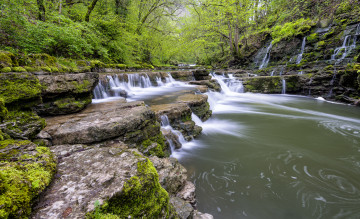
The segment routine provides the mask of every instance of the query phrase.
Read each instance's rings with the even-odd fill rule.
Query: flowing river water
[[[190,180],[196,184],[197,205],[198,211],[211,213],[216,218],[292,219],[325,218],[360,218],[360,108],[346,105],[331,103],[306,97],[282,95],[269,95],[245,93],[237,93],[242,91],[242,85],[232,79],[214,75],[224,89],[222,93],[208,93],[210,105],[214,115],[207,121],[203,123],[194,115],[193,120],[199,125],[203,127],[203,133],[199,138],[183,145],[183,147],[172,154],[186,167]],[[149,103],[155,98],[143,98]]]

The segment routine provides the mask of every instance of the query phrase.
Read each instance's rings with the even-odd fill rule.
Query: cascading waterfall
[[[170,122],[167,115],[162,115],[160,116],[161,122],[161,128],[164,129],[168,130],[177,136],[178,140],[178,142],[182,145],[186,143],[186,141],[184,137],[180,131],[174,130],[170,123]],[[175,150],[176,149],[175,144],[172,139],[168,138],[165,135],[165,137],[169,144],[171,149],[171,153],[173,153]]]
[[[242,81],[239,80],[234,77],[233,74],[229,74],[227,78],[225,75],[220,76],[213,73],[211,73],[213,79],[217,80],[217,81],[220,85],[223,93],[227,94],[232,93],[244,93],[244,87]]]
[[[282,79],[282,94],[286,94],[286,80],[284,79]]]
[[[331,56],[331,60],[333,61],[337,60],[340,61],[346,58],[346,57],[356,46],[356,36],[352,37],[351,35],[347,35],[345,38],[343,43],[341,47],[339,47],[334,50],[334,54]],[[336,59],[337,56],[341,54],[342,51],[342,54],[340,58],[338,59]],[[351,43],[351,41],[353,38],[353,43]]]
[[[270,76],[274,76],[275,71],[272,71],[270,75]]]
[[[260,69],[266,68],[270,60],[270,52],[272,48],[273,44],[273,42],[271,42],[269,46],[267,48],[266,53],[259,68]]]
[[[183,82],[176,81],[168,72],[168,76],[164,78],[164,83],[162,78],[156,75],[154,83],[151,82],[149,75],[145,74],[135,74],[123,74],[119,76],[128,76],[126,81],[126,77],[120,77],[116,74],[114,75],[110,75],[106,76],[106,81],[100,81],[94,90],[94,99],[101,100],[99,99],[104,99],[112,97],[121,97],[119,96],[127,97],[131,97],[136,95],[136,93],[143,92],[147,89],[156,88],[161,89],[162,86],[165,90],[167,86],[168,87],[180,87],[191,86],[186,84]]]
[[[301,53],[298,55],[296,64],[300,64],[302,60],[304,51],[305,50],[306,42],[306,37],[304,37],[303,40],[301,49]]]

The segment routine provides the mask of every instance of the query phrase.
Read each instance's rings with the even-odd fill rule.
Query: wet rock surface
[[[199,81],[190,81],[189,84],[193,85],[197,85],[206,86],[209,90],[219,92],[221,91],[221,87],[220,86],[216,80],[203,80]]]
[[[192,110],[190,108],[186,103],[173,103],[175,104],[171,104],[155,105],[150,108],[156,113],[157,120],[161,122],[161,116],[165,114],[168,118],[171,126],[175,129],[181,131],[181,132],[184,136],[186,140],[190,140],[197,136],[201,133],[202,129],[201,127],[195,125],[195,124],[191,119]],[[176,143],[174,144],[178,144],[180,143]]]
[[[209,103],[207,102],[208,96],[206,95],[199,95],[191,94],[187,94],[178,97],[177,101],[181,103],[186,103],[191,109],[193,113],[199,117],[202,121],[206,121],[212,115],[212,111],[210,109]]]

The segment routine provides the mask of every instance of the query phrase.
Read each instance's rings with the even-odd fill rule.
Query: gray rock
[[[187,184],[187,170],[174,158],[166,158],[150,157],[149,159],[151,160],[159,175],[159,181],[162,187],[171,195],[175,195],[183,189]]]
[[[92,104],[80,113],[70,115],[47,118],[47,127],[43,130],[51,136],[53,145],[70,144],[90,144],[116,138],[127,143],[130,143],[137,147],[143,152],[147,151],[151,154],[155,154],[159,156],[164,156],[165,146],[157,143],[157,147],[153,150],[147,148],[155,142],[161,142],[163,137],[160,131],[160,125],[155,118],[155,114],[144,105],[144,102],[137,102],[125,103],[124,100],[119,100],[115,101],[96,104]]]
[[[186,103],[191,109],[193,113],[199,117],[202,121],[206,121],[212,114],[212,110],[211,112],[210,107],[208,101],[207,103],[208,97],[207,95],[200,94],[202,95],[189,94],[185,94],[185,95],[180,96],[177,98],[177,102],[182,103]]]
[[[176,197],[171,197],[170,199],[170,203],[172,204],[176,211],[178,215],[181,219],[186,219],[191,218],[191,216],[194,211],[193,207],[189,203],[185,201],[180,198]]]
[[[202,213],[197,211],[195,211],[193,217],[193,219],[212,219],[215,218],[211,215],[206,213]]]
[[[185,200],[191,203],[191,204],[195,204],[196,203],[195,196],[195,186],[192,182],[188,181],[187,180],[184,186],[181,191],[177,193],[177,196],[184,200]]]
[[[106,202],[109,207],[103,210],[104,213],[123,214],[122,217],[130,215],[136,218],[142,217],[143,218],[166,218],[170,216],[165,213],[170,209],[168,194],[163,190],[158,182],[158,176],[153,166],[149,160],[141,155],[137,150],[126,150],[122,149],[121,142],[110,147],[90,147],[82,145],[61,145],[53,147],[52,150],[58,156],[59,162],[57,175],[53,183],[43,195],[40,201],[35,208],[35,212],[33,218],[85,218],[85,215],[95,210],[96,206],[101,206]],[[115,209],[123,207],[128,210],[125,212]],[[143,200],[139,206],[138,198]],[[133,182],[138,180],[139,184]]]

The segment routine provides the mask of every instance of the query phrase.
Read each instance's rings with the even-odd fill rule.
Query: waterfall
[[[267,48],[266,53],[259,68],[260,69],[266,68],[270,60],[270,52],[273,45],[273,42],[271,42],[269,46]]]
[[[298,75],[303,75],[303,71],[299,71],[301,72],[298,72]]]
[[[275,71],[272,71],[270,75],[270,76],[274,76]]]
[[[127,97],[132,97],[138,95],[146,95],[150,93],[144,91],[148,88],[152,92],[158,92],[167,90],[171,87],[181,87],[192,86],[185,84],[187,83],[176,81],[169,72],[163,83],[161,76],[156,76],[153,84],[150,79],[149,75],[143,73],[141,74],[135,73],[133,74],[120,74],[110,75],[106,76],[106,80],[99,83],[94,90],[94,99],[98,100],[113,97],[120,97],[118,96]],[[127,77],[120,77],[125,76]]]
[[[181,132],[173,129],[169,121],[168,116],[164,114],[160,116],[161,124],[161,128],[169,131],[175,135],[177,136],[177,140],[180,145],[187,143],[184,137]],[[173,153],[174,152],[176,148],[175,146],[175,142],[170,138],[165,135],[165,137],[169,144],[171,149],[171,153]]]
[[[306,42],[306,37],[304,37],[303,40],[301,49],[301,53],[298,55],[296,64],[300,64],[302,60],[304,51],[305,50]]]
[[[105,88],[100,81],[99,83],[95,88],[93,92],[94,98],[97,99],[101,99],[108,98],[108,96]]]
[[[331,56],[331,60],[333,61],[337,59],[335,58],[342,52],[342,57],[336,60],[340,61],[344,59],[356,46],[356,37],[355,35],[353,41],[352,45],[351,42],[352,36],[351,35],[347,35],[344,40],[342,46],[337,48],[334,50],[334,54]]]
[[[282,94],[286,94],[286,80],[284,79],[282,79]]]
[[[223,74],[222,76],[211,73],[213,79],[217,80],[217,81],[220,85],[223,93],[227,94],[234,93],[244,93],[244,87],[242,81],[241,81],[237,79],[231,74],[229,74],[229,78],[226,78]]]

